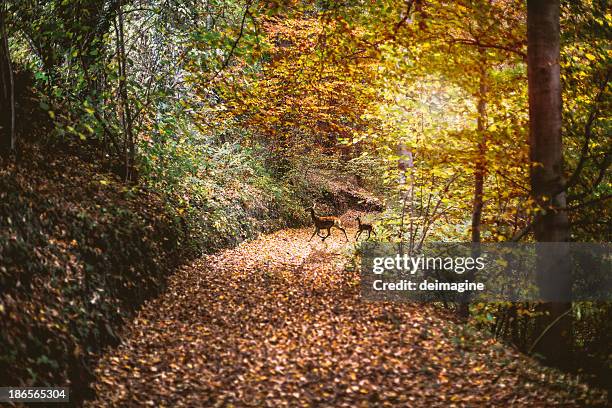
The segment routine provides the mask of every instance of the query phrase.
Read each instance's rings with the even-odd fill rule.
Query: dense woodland
[[[90,383],[101,377],[92,369],[105,347],[120,344],[124,326],[144,302],[164,292],[172,270],[202,256],[272,231],[311,223],[307,209],[316,203],[318,212],[337,215],[356,209],[376,229],[376,240],[402,242],[414,252],[428,242],[610,242],[611,152],[610,136],[611,11],[606,0],[463,0],[454,2],[434,0],[264,1],[248,0],[3,0],[0,11],[0,385],[71,384],[77,399],[92,397]],[[445,319],[573,375],[595,388],[610,389],[612,374],[612,307],[607,302],[541,303],[501,302],[435,306]],[[355,247],[349,247],[346,258],[355,257]],[[302,241],[302,236],[287,235],[284,239]]]

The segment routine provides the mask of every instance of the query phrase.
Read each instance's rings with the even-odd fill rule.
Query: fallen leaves
[[[355,282],[358,276],[343,269],[346,245],[339,235],[334,235],[323,244],[317,240],[307,243],[311,229],[281,231],[211,256],[204,257],[178,271],[172,278],[164,295],[148,303],[134,320],[123,343],[101,359],[96,371],[98,400],[89,402],[89,406],[149,405],[154,406],[330,406],[345,407],[368,406],[441,406],[522,405],[543,406],[585,403],[580,398],[590,395],[584,385],[561,387],[554,384],[560,374],[546,369],[483,336],[474,338],[462,346],[452,338],[468,335],[431,305],[362,302]],[[513,361],[510,365],[502,365],[499,361]]]

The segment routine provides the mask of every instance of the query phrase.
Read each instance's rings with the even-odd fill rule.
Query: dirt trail
[[[103,357],[97,368],[97,400],[88,402],[88,406],[188,406],[195,407],[268,406],[272,407],[327,406],[357,407],[362,406],[531,406],[578,405],[575,399],[585,395],[586,387],[579,385],[567,386],[568,379],[551,370],[547,370],[481,334],[470,332],[453,323],[439,310],[429,305],[368,303],[360,300],[358,273],[345,271],[347,245],[338,230],[323,245],[317,237],[308,243],[312,230],[307,228],[280,231],[211,256],[204,257],[177,272],[170,280],[168,290],[157,299],[146,304],[131,324],[123,343]],[[349,237],[354,236],[355,229],[348,229]]]

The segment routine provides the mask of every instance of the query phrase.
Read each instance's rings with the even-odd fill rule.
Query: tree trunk
[[[479,86],[477,110],[477,118],[478,154],[475,164],[474,191],[472,219],[471,242],[476,243],[481,242],[481,221],[484,202],[484,181],[486,170],[486,157],[485,159],[487,145],[486,128],[487,84],[487,75],[485,61],[483,60],[479,76]],[[483,49],[480,53],[483,54]]]
[[[484,183],[486,172],[486,162],[487,138],[486,131],[487,123],[487,94],[488,90],[486,60],[483,48],[479,48],[480,58],[479,85],[477,100],[477,135],[478,139],[477,154],[474,170],[474,189],[471,226],[471,241],[474,245],[472,251],[472,257],[477,258],[480,256],[480,249],[478,245],[481,241],[481,233],[482,215],[484,203]],[[470,297],[468,293],[464,293],[462,302],[458,305],[457,312],[458,316],[464,319],[469,319],[469,307]],[[466,273],[465,278],[471,281],[475,278],[473,273]]]
[[[14,153],[16,148],[15,119],[15,103],[14,76],[10,53],[6,23],[8,8],[8,3],[3,3],[0,7],[0,108],[0,155],[7,156]]]
[[[133,133],[133,122],[127,87],[127,57],[125,49],[124,28],[123,2],[120,0],[118,5],[117,16],[118,22],[116,31],[117,39],[117,47],[119,74],[119,92],[122,103],[122,114],[121,116],[124,134],[124,161],[125,181],[136,181],[137,177],[135,170],[135,141]]]
[[[564,189],[561,128],[562,124],[562,111],[559,56],[560,30],[559,14],[560,10],[559,0],[528,0],[528,73],[530,132],[531,192],[541,211],[538,212],[534,226],[535,237],[538,242],[567,242],[569,238],[569,226],[566,211],[566,197]],[[567,257],[569,252],[567,245],[557,245],[555,249],[555,258],[548,254],[544,255],[542,248],[538,251],[537,279],[543,299],[551,301],[542,305],[542,310],[546,313],[540,326],[549,328],[538,344],[535,350],[546,358],[549,363],[556,365],[563,365],[569,356],[570,334],[570,318],[566,316],[553,325],[549,326],[555,319],[564,314],[572,304],[560,302],[569,292],[569,263]]]

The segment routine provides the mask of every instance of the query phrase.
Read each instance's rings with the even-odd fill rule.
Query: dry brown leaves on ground
[[[280,231],[215,255],[202,258],[173,275],[165,294],[144,306],[133,322],[122,344],[102,358],[97,369],[96,390],[99,398],[89,406],[160,406],[227,407],[236,406],[303,407],[314,406],[345,407],[376,406],[569,406],[584,405],[591,396],[586,387],[553,370],[549,370],[484,336],[470,334],[444,316],[443,312],[431,305],[370,303],[360,300],[358,274],[345,271],[346,247],[343,236],[336,231],[324,244],[316,237],[309,243],[311,228]]]

